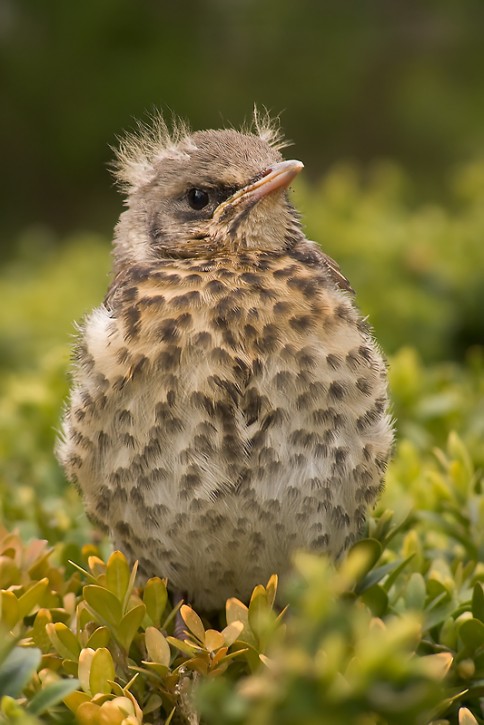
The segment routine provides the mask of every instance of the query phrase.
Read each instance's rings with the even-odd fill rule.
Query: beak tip
[[[286,160],[274,165],[270,170],[277,170],[281,172],[287,172],[296,174],[303,170],[304,164],[299,160],[293,159],[291,160]]]
[[[238,206],[244,200],[246,201],[251,200],[256,202],[277,190],[286,189],[297,175],[303,170],[304,164],[298,160],[285,160],[274,164],[265,170],[267,171],[256,181],[240,190],[227,200],[221,203],[217,208],[215,215],[219,217],[230,207]]]

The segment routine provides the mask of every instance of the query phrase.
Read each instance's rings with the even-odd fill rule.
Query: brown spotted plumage
[[[88,513],[147,576],[162,575],[203,609],[220,607],[227,596],[247,597],[255,584],[266,581],[272,573],[286,574],[293,550],[303,548],[338,555],[354,540],[380,490],[392,442],[385,364],[369,329],[355,306],[352,290],[335,263],[306,238],[285,190],[303,164],[281,161],[279,136],[261,122],[250,133],[227,130],[192,133],[180,127],[171,136],[160,119],[153,128],[123,143],[118,159],[118,176],[127,189],[127,205],[116,230],[114,278],[104,303],[87,317],[80,333],[72,390],[57,453],[69,477],[80,487]]]

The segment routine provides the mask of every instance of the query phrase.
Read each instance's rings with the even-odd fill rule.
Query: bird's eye
[[[188,202],[191,208],[195,210],[200,210],[207,206],[209,202],[209,194],[205,190],[197,188],[193,188],[188,190],[187,196]]]

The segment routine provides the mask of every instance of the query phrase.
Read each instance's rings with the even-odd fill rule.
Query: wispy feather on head
[[[113,172],[116,179],[124,190],[133,190],[150,182],[154,175],[157,162],[165,158],[186,155],[188,149],[181,150],[181,145],[189,139],[190,129],[186,121],[173,116],[169,127],[160,111],[152,114],[146,122],[138,121],[135,130],[127,133],[118,139],[119,143],[117,147],[113,147],[115,159],[111,166]]]
[[[246,130],[244,127],[242,131],[246,133],[252,133],[259,136],[263,140],[267,142],[271,147],[279,151],[291,145],[293,142],[285,138],[280,125],[280,116],[272,116],[268,109],[264,107],[260,109],[254,104],[252,119]]]
[[[135,130],[120,137],[118,146],[113,148],[116,158],[110,167],[116,180],[125,191],[132,192],[151,182],[155,175],[159,163],[168,158],[186,158],[197,148],[191,138],[191,129],[186,121],[175,116],[167,123],[161,111],[157,111],[145,122],[138,121]],[[252,120],[242,127],[242,133],[257,135],[277,151],[291,144],[284,139],[278,116],[273,118],[265,107],[261,110],[254,106]]]

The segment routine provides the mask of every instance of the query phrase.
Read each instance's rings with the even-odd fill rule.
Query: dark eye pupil
[[[204,208],[209,202],[209,196],[207,192],[202,189],[193,188],[188,191],[188,202],[191,207],[196,210],[200,210]]]

